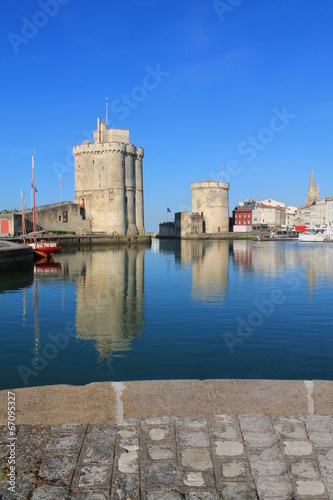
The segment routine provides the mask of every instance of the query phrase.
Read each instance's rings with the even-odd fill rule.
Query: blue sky
[[[157,230],[159,222],[165,220],[167,205],[173,212],[191,209],[191,182],[209,179],[220,180],[220,168],[224,166],[225,180],[230,180],[229,202],[231,211],[237,202],[246,198],[276,198],[288,204],[299,205],[304,204],[312,167],[323,197],[333,194],[332,143],[333,99],[333,2],[329,0],[306,1],[300,0],[151,0],[98,0],[13,0],[0,3],[1,18],[0,140],[0,209],[20,207],[20,189],[24,190],[26,205],[30,204],[31,155],[35,147],[37,198],[38,205],[60,201],[60,171],[64,182],[63,200],[72,200],[74,196],[74,176],[72,147],[92,136],[98,117],[105,118],[105,97],[109,97],[109,126],[129,128],[131,141],[145,149],[144,176],[146,230]]]

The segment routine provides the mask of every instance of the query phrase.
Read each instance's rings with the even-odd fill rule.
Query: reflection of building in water
[[[248,241],[233,241],[233,256],[234,262],[241,272],[252,270],[252,243]]]
[[[283,273],[285,266],[285,260],[286,258],[284,245],[274,242],[263,242],[261,241],[257,242],[233,241],[233,252],[235,263],[242,271],[249,270],[271,276],[275,276]]]
[[[202,253],[202,257],[193,259],[192,270],[192,299],[202,301],[224,301],[227,295],[228,283],[229,261],[229,241],[221,241],[219,242],[205,243],[201,245]],[[192,243],[201,243],[195,241]]]
[[[144,264],[144,248],[137,249],[118,249],[88,253],[84,254],[80,253],[75,255],[74,261],[69,263],[70,275],[75,271],[77,284],[77,299],[76,320],[77,338],[96,341],[98,351],[102,357],[108,357],[112,351],[121,351],[130,349],[131,342],[135,336],[139,335],[143,327]]]
[[[307,274],[308,286],[310,293],[312,293],[319,279],[333,281],[333,252],[330,244],[311,244],[306,246],[300,246],[297,241],[286,245],[281,242],[261,242],[233,241],[233,256],[235,264],[240,272],[250,271],[269,276],[275,276],[291,272],[290,279],[300,271],[300,278],[304,275],[304,269]],[[291,283],[295,286],[295,280]]]
[[[174,254],[175,263],[184,267],[192,267],[192,299],[205,302],[214,301],[224,301],[227,294],[229,261],[229,241],[221,241],[217,242],[213,241],[183,240],[166,240],[160,239],[160,251],[164,253]]]

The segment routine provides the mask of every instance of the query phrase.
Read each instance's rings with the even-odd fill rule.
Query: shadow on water
[[[33,268],[31,266],[31,269],[14,272],[0,274],[0,293],[17,290],[23,289],[32,285],[34,280]]]

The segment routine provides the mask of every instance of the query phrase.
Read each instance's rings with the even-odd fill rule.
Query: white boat
[[[324,227],[309,228],[307,232],[301,233],[299,234],[299,238],[298,238],[300,242],[333,242],[333,230],[331,226],[327,225]]]

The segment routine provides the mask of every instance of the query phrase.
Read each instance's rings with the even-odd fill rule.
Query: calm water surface
[[[0,312],[1,316],[0,389],[53,384],[84,384],[96,381],[195,378],[333,379],[333,245],[290,242],[258,242],[154,241],[151,248],[106,249],[62,254],[56,258],[58,266],[51,269],[35,268],[34,273],[0,275]]]

